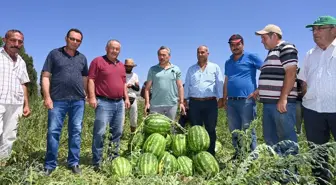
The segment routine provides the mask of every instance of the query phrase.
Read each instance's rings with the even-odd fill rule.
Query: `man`
[[[81,31],[77,29],[70,29],[67,33],[65,37],[66,46],[61,47],[53,50],[49,53],[44,64],[42,72],[42,86],[44,102],[45,107],[48,109],[48,121],[47,144],[47,148],[45,160],[45,171],[46,175],[50,175],[53,172],[57,165],[57,161],[59,142],[64,121],[67,113],[69,117],[68,122],[68,136],[69,147],[67,163],[69,168],[76,174],[82,173],[79,166],[82,124],[84,114],[85,100],[87,89],[87,83],[88,67],[86,57],[78,51],[83,39],[83,35]]]
[[[1,166],[5,165],[5,160],[9,158],[12,150],[12,146],[16,138],[19,117],[23,114],[26,118],[30,113],[30,110],[28,100],[28,92],[26,84],[30,81],[27,71],[25,62],[18,53],[24,44],[24,36],[22,32],[18,30],[8,30],[3,39],[4,44],[5,44],[3,48],[0,48],[0,92],[0,162]]]
[[[171,56],[170,49],[162,45],[157,52],[159,61],[159,64],[153,66],[149,69],[145,91],[145,114],[147,114],[148,109],[152,112],[154,112],[162,114],[173,120],[175,119],[178,106],[179,104],[180,111],[185,115],[185,110],[183,102],[184,96],[183,87],[181,77],[181,72],[178,66],[171,64],[170,60]],[[152,91],[152,95],[150,100],[150,91]]]
[[[336,88],[336,18],[331,16],[321,16],[312,24],[306,26],[306,28],[311,28],[316,46],[307,52],[302,69],[299,74],[299,79],[303,80],[303,92],[305,92],[302,103],[304,108],[304,125],[305,127],[307,140],[317,144],[326,144],[330,139],[330,131],[334,138],[336,138],[336,96],[335,92]],[[326,169],[329,167],[324,163],[320,162],[322,157],[326,161],[328,161],[328,156],[325,151],[321,151],[320,156],[317,160],[318,165],[322,165],[325,169],[319,168],[313,169],[313,173],[317,176],[327,181],[330,181],[330,175]],[[318,179],[320,184],[326,184],[319,179]]]
[[[130,109],[129,114],[130,112],[129,120],[130,118],[130,127],[131,133],[135,132],[135,131],[137,127],[137,120],[138,114],[137,101],[137,97],[136,92],[138,92],[140,90],[139,85],[139,81],[138,76],[136,73],[132,72],[133,68],[137,66],[134,62],[133,59],[127,59],[125,60],[126,76],[126,82],[128,90],[128,94],[131,106]],[[125,121],[125,117],[125,115],[123,119],[124,119],[123,124]]]
[[[187,100],[189,99],[189,118],[191,126],[198,125],[204,125],[210,137],[210,146],[208,150],[212,155],[215,155],[216,130],[218,111],[218,107],[217,98],[219,98],[221,102],[223,97],[223,89],[224,81],[222,73],[218,65],[209,61],[208,60],[209,52],[207,46],[204,45],[197,48],[197,56],[198,62],[190,67],[189,68],[186,76],[185,83],[185,101],[187,107]]]
[[[95,108],[95,118],[93,132],[92,152],[93,156],[92,160],[95,172],[100,170],[100,168],[104,142],[104,137],[107,123],[109,123],[111,138],[110,136],[109,158],[113,159],[119,156],[119,146],[120,140],[123,130],[124,107],[129,108],[130,104],[127,90],[125,66],[118,60],[119,52],[120,54],[121,45],[118,40],[109,40],[106,45],[106,55],[95,58],[91,63],[89,69],[88,83],[89,99],[89,103],[91,107]]]
[[[255,32],[256,35],[261,36],[262,42],[264,45],[265,49],[269,50],[266,58],[264,64],[261,69],[261,73],[259,79],[259,88],[251,96],[255,98],[259,92],[260,100],[263,104],[263,133],[266,144],[272,146],[283,140],[290,140],[297,143],[297,136],[295,130],[296,118],[295,120],[296,108],[296,100],[297,96],[296,83],[295,84],[298,59],[298,52],[294,45],[282,40],[282,31],[277,25],[269,24],[262,30]],[[292,147],[288,145],[287,147]]]
[[[254,99],[250,95],[255,91],[257,87],[256,78],[256,73],[258,69],[262,66],[263,62],[259,57],[254,54],[249,53],[244,51],[244,41],[242,36],[238,34],[235,34],[230,37],[228,44],[229,43],[232,54],[225,64],[225,80],[223,94],[223,106],[227,109],[227,113],[230,132],[232,132],[237,129],[240,130],[245,130],[249,127],[251,122],[255,119],[256,115],[256,103]],[[234,157],[238,157],[238,151],[241,146],[239,146],[239,136],[235,133],[233,133],[232,138],[233,145],[236,149],[236,153]],[[257,144],[257,139],[255,130],[253,128],[251,138],[252,136],[252,141],[250,146],[251,150],[254,150]]]

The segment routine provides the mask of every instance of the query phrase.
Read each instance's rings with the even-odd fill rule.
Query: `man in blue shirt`
[[[229,41],[230,47],[232,54],[225,64],[225,81],[223,99],[223,107],[227,110],[227,114],[230,132],[232,132],[237,129],[242,130],[249,128],[251,122],[255,119],[256,115],[256,105],[255,101],[252,96],[248,96],[255,91],[257,87],[256,80],[256,74],[257,70],[262,66],[263,62],[260,58],[253,54],[244,51],[244,41],[242,36],[238,34],[235,34],[230,37]],[[233,133],[232,138],[233,146],[235,147],[236,151],[234,158],[238,157],[239,153],[239,138],[237,133]],[[257,144],[257,140],[255,130],[254,128],[252,131],[252,140],[250,148],[254,150]]]
[[[210,137],[210,146],[208,150],[212,155],[215,155],[216,130],[218,112],[218,108],[217,99],[221,99],[223,95],[223,89],[224,81],[222,73],[219,66],[216,64],[208,61],[209,52],[207,46],[202,46],[198,47],[197,54],[198,62],[190,67],[188,70],[185,81],[185,102],[185,107],[189,106],[189,118],[191,126],[204,124],[207,131]],[[189,98],[189,103],[187,106],[187,101]]]

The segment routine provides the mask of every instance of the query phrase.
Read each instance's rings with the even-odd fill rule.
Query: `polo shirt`
[[[4,48],[0,48],[0,103],[3,104],[14,104],[19,105],[24,103],[24,93],[23,89],[22,84],[28,83],[30,81],[28,75],[25,61],[20,57],[22,56],[17,55],[17,60],[13,61],[11,57],[7,54]]]
[[[114,63],[108,59],[106,55],[102,56],[100,56],[96,58],[92,61],[90,65],[88,78],[94,80],[95,88],[95,92],[96,96],[100,96],[113,99],[120,99],[124,97],[124,89],[126,81],[126,73],[125,68],[123,63],[118,60]]]
[[[284,41],[282,41],[273,49],[269,51],[264,63],[261,68],[261,72],[259,78],[259,92],[260,102],[265,103],[277,103],[280,98],[282,88],[286,72],[285,71],[286,68],[293,65],[297,66],[298,60],[298,52],[294,45]],[[288,95],[287,99],[288,103],[296,103],[297,95],[297,83],[295,82],[293,87]]]
[[[178,66],[171,64],[171,66],[167,69],[162,68],[159,64],[156,65],[151,67],[148,72],[147,81],[152,81],[152,94],[150,102],[151,106],[173,106],[177,105],[178,97],[178,90],[177,86],[176,81],[181,79],[181,72]]]
[[[227,89],[228,97],[247,97],[253,92],[256,90],[257,86],[256,74],[258,69],[260,69],[263,64],[263,61],[256,55],[251,53],[245,52],[244,52],[242,56],[236,61],[234,60],[234,56],[232,55],[231,54],[230,59],[227,60],[225,64],[225,76],[227,76],[228,80]]]
[[[84,84],[83,81],[83,77],[86,77],[88,74],[88,69],[87,60],[85,56],[81,53],[77,51],[74,56],[71,56],[65,52],[64,47],[63,47],[52,50],[47,57],[43,67],[42,72],[47,72],[51,73],[50,91],[50,95],[52,100],[77,100],[84,99],[86,95],[85,94]]]

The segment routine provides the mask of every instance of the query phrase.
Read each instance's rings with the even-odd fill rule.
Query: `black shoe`
[[[54,170],[55,169],[44,169],[44,172],[46,176],[50,176],[51,174]]]
[[[70,168],[74,174],[81,174],[81,168],[80,170],[79,165],[75,165],[71,167]]]
[[[100,172],[100,170],[101,170],[99,165],[94,165],[93,171],[94,170],[96,172]]]

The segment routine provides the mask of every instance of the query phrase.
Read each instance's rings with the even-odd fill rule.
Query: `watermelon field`
[[[316,158],[318,151],[322,151],[329,156],[328,169],[331,174],[336,174],[336,142],[332,141],[322,146],[309,147],[303,132],[299,137],[299,154],[294,156],[290,155],[286,157],[278,155],[273,148],[265,145],[263,139],[261,121],[262,113],[261,104],[258,104],[258,117],[252,124],[257,130],[258,144],[256,150],[251,153],[249,149],[250,137],[249,138],[250,129],[245,132],[240,131],[240,156],[236,159],[232,159],[234,152],[231,142],[231,136],[224,110],[219,110],[217,130],[216,154],[214,158],[206,152],[202,151],[206,143],[199,144],[192,142],[200,138],[205,141],[201,128],[197,128],[193,131],[187,126],[186,130],[177,129],[176,133],[163,136],[157,133],[142,135],[138,134],[132,135],[129,129],[129,121],[127,116],[121,143],[121,157],[112,162],[108,160],[107,153],[108,143],[106,138],[104,146],[104,161],[100,172],[95,172],[91,164],[91,150],[94,113],[93,109],[87,106],[83,124],[80,165],[82,171],[82,175],[74,175],[67,167],[68,138],[67,125],[66,119],[61,137],[57,169],[49,176],[45,176],[43,172],[43,166],[46,147],[47,117],[47,111],[43,106],[43,100],[37,100],[31,103],[32,115],[19,121],[18,138],[13,147],[13,152],[11,157],[7,162],[6,166],[0,167],[0,185],[12,184],[57,185],[80,184],[121,184],[126,185],[155,184],[212,184],[235,185],[296,184],[317,184],[311,172],[312,165]],[[138,122],[144,126],[143,120],[149,118],[142,114],[143,103],[138,103],[139,109]],[[139,144],[142,136],[145,136],[143,146]],[[331,184],[336,184],[336,177],[333,175]],[[192,131],[195,135],[190,139]],[[168,162],[174,160],[174,164]]]

